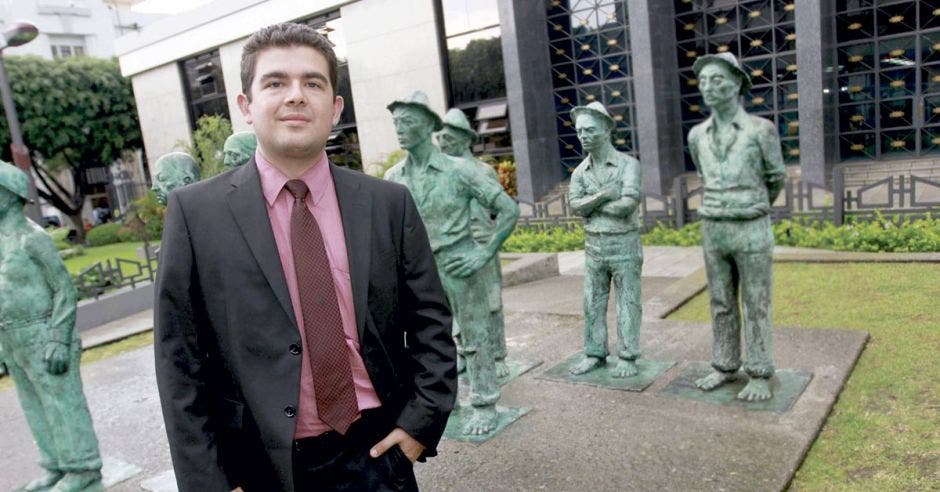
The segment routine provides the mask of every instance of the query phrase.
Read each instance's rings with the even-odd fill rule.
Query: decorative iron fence
[[[846,186],[843,169],[838,166],[834,169],[831,187],[789,178],[771,210],[772,220],[794,219],[828,221],[841,226],[849,216],[857,220],[870,220],[880,213],[916,218],[931,213],[940,213],[940,181],[914,175],[901,175],[891,176],[874,183],[862,186]],[[661,224],[677,228],[699,219],[697,211],[702,199],[702,185],[694,185],[685,177],[681,176],[674,179],[673,193],[669,195],[647,194],[640,205],[644,231]],[[573,214],[565,193],[550,200],[541,202],[519,201],[521,212],[518,227],[540,230],[556,227],[572,228],[581,223],[581,219]]]
[[[80,298],[97,298],[107,292],[128,286],[135,288],[141,283],[154,281],[157,265],[157,255],[154,247],[146,243],[142,248],[143,258],[139,261],[120,258],[109,259],[94,264],[84,269],[73,277],[73,282],[78,290]]]

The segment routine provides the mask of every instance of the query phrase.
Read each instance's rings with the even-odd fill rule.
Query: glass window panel
[[[922,80],[922,91],[925,93],[940,93],[940,65],[934,65],[932,66],[927,66],[923,67],[921,76]]]
[[[836,4],[836,8],[838,12],[840,12],[848,10],[852,10],[869,7],[873,6],[877,0],[837,0]]]
[[[875,92],[874,75],[870,73],[866,74],[858,74],[839,77],[839,103],[860,102],[874,99]]]
[[[840,136],[840,153],[842,158],[846,160],[855,159],[874,159],[876,156],[876,140],[875,133],[864,133],[848,134]]]
[[[745,100],[745,109],[750,112],[759,113],[769,112],[774,110],[774,87],[765,87],[763,88],[752,88],[752,89],[749,95]]]
[[[566,1],[562,0],[547,0],[547,5],[546,12],[548,17],[552,18],[560,16],[566,16],[568,12],[565,6]]]
[[[713,36],[733,34],[737,34],[737,9],[733,7],[732,8],[713,11],[708,14],[706,19],[707,25],[707,35]]]
[[[694,0],[674,0],[675,10],[677,14],[691,12],[696,9],[701,7],[696,5]]]
[[[675,28],[677,41],[683,41],[692,39],[696,37],[701,37],[704,33],[705,25],[703,16],[699,14],[692,14],[678,17],[676,20],[676,26]]]
[[[616,128],[620,130],[627,130],[633,128],[632,107],[628,105],[622,106],[612,106],[608,108],[609,113],[614,120],[615,120]]]
[[[562,39],[566,39],[570,36],[571,28],[568,17],[564,17],[557,19],[550,19],[548,22],[548,30],[549,40],[553,41]]]
[[[612,142],[617,150],[621,152],[631,153],[634,146],[633,131],[615,129],[612,133]]]
[[[799,133],[799,121],[798,112],[794,111],[790,111],[788,112],[783,112],[778,115],[778,130],[781,138],[794,137],[798,137]]]
[[[916,38],[913,36],[878,41],[880,69],[888,69],[898,67],[912,67],[916,65]]]
[[[616,55],[603,58],[602,63],[602,68],[603,70],[602,77],[606,80],[621,78],[630,75],[630,70],[629,61],[626,55]]]
[[[910,155],[916,153],[916,131],[909,129],[908,130],[892,131],[886,131],[882,133],[881,142],[881,154],[885,156],[897,156]]]
[[[483,28],[494,26],[499,24],[497,0],[441,0],[446,36],[451,36]]]
[[[553,75],[553,79],[555,87],[561,87],[573,85],[575,82],[575,68],[573,64],[562,64],[552,68]]]
[[[567,88],[565,89],[561,89],[555,90],[553,96],[555,101],[556,113],[568,112],[575,106],[578,104],[578,92],[573,88]]]
[[[837,38],[840,43],[855,40],[861,40],[868,39],[874,36],[874,11],[869,9],[850,13],[842,14],[836,16],[836,24]]]
[[[594,33],[577,36],[574,40],[573,52],[576,59],[581,60],[597,57],[599,52],[599,37]]]
[[[887,5],[877,9],[877,31],[879,36],[886,36],[910,32],[916,30],[916,3],[912,1],[897,4]]]
[[[842,47],[838,51],[838,58],[840,67],[840,71],[849,73],[854,72],[873,70],[875,66],[874,59],[874,42],[869,42]]]
[[[920,14],[919,14],[921,29],[928,29],[940,27],[940,0],[922,0],[919,2],[920,8]]]
[[[777,52],[792,51],[796,50],[796,33],[793,25],[782,28],[776,29],[775,36],[775,44]]]
[[[455,105],[495,98],[505,97],[506,94],[500,31],[497,27],[447,39],[448,53],[448,69],[451,85],[451,96]],[[554,72],[570,74],[570,63],[553,67]]]
[[[788,55],[778,56],[775,61],[776,71],[776,77],[777,81],[789,81],[796,80],[798,69],[796,61],[796,55],[794,54]]]
[[[739,23],[743,29],[748,29],[768,27],[772,25],[773,21],[772,10],[772,2],[769,0],[758,0],[760,1],[742,2],[740,6],[740,18]]]
[[[597,22],[599,30],[614,29],[622,29],[626,22],[626,10],[624,5],[620,3],[613,3],[615,4],[601,5],[597,7]]]
[[[603,86],[599,84],[590,85],[580,86],[578,90],[579,105],[586,105],[592,102],[603,102]]]
[[[933,125],[940,124],[940,96],[924,97],[924,124],[929,125]]]
[[[595,59],[596,60],[589,60],[578,62],[576,70],[576,79],[578,84],[584,84],[596,82],[600,80],[601,70],[601,65],[599,61]]]
[[[683,121],[689,121],[703,118],[707,116],[706,109],[700,96],[690,96],[682,98],[681,107]]]
[[[698,82],[693,71],[689,70],[684,70],[680,72],[680,93],[684,95],[689,94],[698,94]]]
[[[880,106],[880,123],[882,128],[909,127],[913,125],[913,99],[900,99],[882,102]]]
[[[940,62],[940,32],[933,32],[922,35],[921,42],[922,63],[927,64]]]
[[[875,104],[871,103],[866,104],[844,105],[839,108],[840,132],[851,132],[867,130],[874,130],[876,127],[876,117]]]
[[[746,71],[750,74],[753,86],[772,83],[774,82],[773,58],[760,58],[758,59],[748,59],[744,60],[743,65]]]
[[[793,22],[795,18],[794,14],[795,10],[795,0],[776,0],[774,8],[775,12],[775,21],[777,24],[789,22]]]
[[[709,38],[708,45],[709,53],[717,53],[728,52],[737,56],[739,56],[738,45],[738,36],[733,34],[729,35],[717,36]]]
[[[626,81],[616,81],[604,84],[604,102],[605,106],[621,105],[633,101],[631,84]]]
[[[916,89],[916,70],[912,68],[904,69],[883,71],[880,76],[880,97],[885,98],[906,97],[915,95]]]
[[[798,162],[800,154],[799,147],[799,139],[795,138],[785,139],[781,141],[781,149],[785,162],[791,163]]]
[[[562,138],[561,139],[563,142],[565,140],[564,136],[568,135],[574,138],[575,130],[573,123],[570,119],[570,114],[566,112],[564,113],[558,113],[556,119],[556,126],[558,133]]]
[[[623,53],[628,47],[626,29],[619,29],[605,32],[599,35],[598,40],[600,54],[605,55],[613,53]]]
[[[741,38],[741,54],[742,58],[772,54],[774,49],[773,40],[773,30],[759,30],[742,33]]]
[[[922,153],[936,153],[940,152],[940,127],[924,128],[921,133],[921,141]]]
[[[681,43],[678,44],[677,52],[679,68],[690,68],[693,64],[696,58],[706,53],[706,45],[705,41],[702,40],[696,41]]]
[[[797,88],[797,84],[793,82],[794,83],[778,84],[778,110],[790,109],[794,110],[798,108],[798,104],[799,96]]]

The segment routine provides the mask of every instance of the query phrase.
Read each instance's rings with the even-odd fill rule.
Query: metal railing
[[[153,246],[146,244],[142,247],[144,258],[138,261],[121,258],[108,259],[85,268],[73,277],[73,282],[78,290],[80,298],[98,298],[105,293],[128,286],[135,288],[141,283],[154,281],[157,265],[157,255]]]

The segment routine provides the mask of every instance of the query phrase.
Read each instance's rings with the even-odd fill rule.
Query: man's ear
[[[252,120],[250,108],[250,99],[244,93],[239,93],[236,99],[237,104],[243,116],[246,123],[250,125],[252,124]]]
[[[333,109],[333,113],[332,124],[335,126],[338,122],[341,116],[342,112],[344,108],[344,100],[342,96],[336,95],[334,98]]]

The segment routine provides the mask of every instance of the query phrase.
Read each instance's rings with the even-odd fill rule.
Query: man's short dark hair
[[[304,24],[292,23],[280,23],[263,28],[252,35],[243,48],[241,62],[241,74],[242,91],[250,101],[250,89],[255,73],[256,61],[258,53],[265,49],[274,47],[285,48],[295,46],[306,46],[314,49],[321,53],[327,61],[329,69],[328,75],[334,96],[337,92],[337,61],[335,53],[329,40],[314,29]]]

